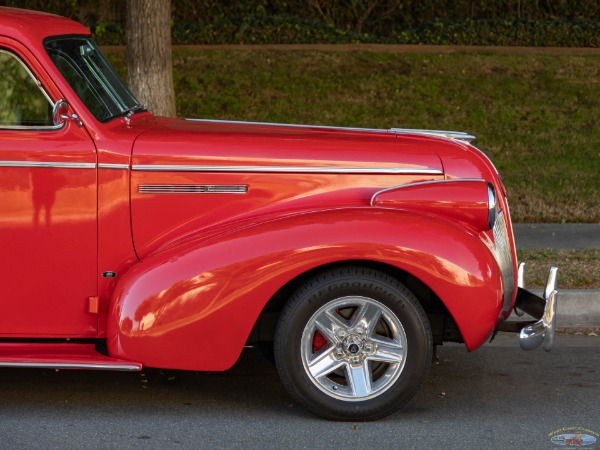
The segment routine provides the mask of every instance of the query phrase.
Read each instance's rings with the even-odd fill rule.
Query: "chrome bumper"
[[[519,316],[524,312],[539,320],[524,327],[520,330],[520,345],[523,350],[532,350],[542,345],[546,351],[550,351],[554,345],[554,341],[556,324],[556,312],[558,292],[557,289],[557,275],[558,269],[555,267],[551,267],[543,298],[541,298],[524,289],[524,262],[519,267],[519,285],[517,297],[515,304],[515,311]]]

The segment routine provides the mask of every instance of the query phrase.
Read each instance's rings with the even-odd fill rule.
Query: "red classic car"
[[[552,267],[544,299],[518,286],[519,272],[505,190],[496,169],[483,153],[469,143],[475,138],[465,133],[406,129],[364,129],[156,117],[139,104],[102,55],[83,26],[63,17],[0,7],[0,244],[3,250],[0,290],[0,366],[70,369],[140,370],[142,366],[219,372],[233,366],[245,345],[270,345],[283,383],[295,399],[324,418],[370,420],[389,414],[405,404],[425,380],[435,347],[446,341],[464,342],[468,350],[475,350],[499,330],[519,331],[522,348],[553,347],[556,297],[556,269]],[[505,321],[515,307],[539,320],[516,324]]]

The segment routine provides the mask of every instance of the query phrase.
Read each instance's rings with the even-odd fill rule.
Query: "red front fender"
[[[198,240],[153,256],[136,266],[124,276],[115,292],[109,316],[108,331],[109,352],[112,356],[138,361],[148,366],[194,370],[225,370],[235,363],[261,311],[272,296],[289,281],[311,269],[327,264],[347,260],[368,260],[393,265],[412,274],[431,288],[444,303],[458,325],[468,349],[476,349],[488,337],[498,321],[502,303],[501,277],[493,255],[475,233],[453,223],[414,213],[376,208],[349,208],[299,214],[231,230],[206,240]]]

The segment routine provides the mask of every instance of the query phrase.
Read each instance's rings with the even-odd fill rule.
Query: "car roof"
[[[19,41],[24,44],[40,46],[45,37],[59,35],[86,35],[91,34],[89,30],[79,23],[67,18],[43,12],[4,7],[0,7],[0,35],[12,38]]]

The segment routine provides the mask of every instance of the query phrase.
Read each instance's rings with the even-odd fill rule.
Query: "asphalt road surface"
[[[460,345],[446,345],[438,349],[438,357],[425,384],[410,404],[397,414],[377,422],[328,422],[312,415],[293,403],[280,384],[274,366],[264,359],[259,350],[247,350],[233,370],[222,373],[163,372],[154,370],[132,373],[0,369],[0,449],[37,448],[209,448],[356,448],[537,449],[565,448],[551,442],[551,436],[563,433],[557,430],[579,427],[590,437],[596,433],[598,442],[585,448],[600,448],[600,336],[557,336],[556,346],[549,354],[541,350],[522,352],[514,335],[503,335],[471,355]]]

